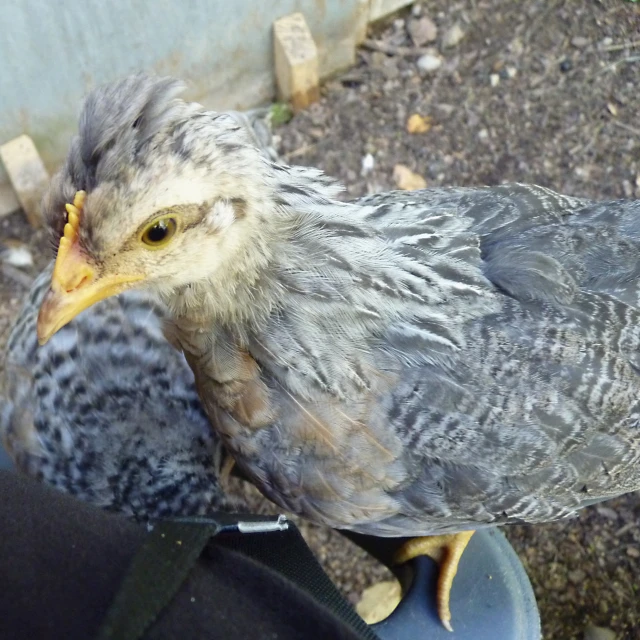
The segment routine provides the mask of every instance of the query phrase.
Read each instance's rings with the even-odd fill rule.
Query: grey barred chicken
[[[36,325],[39,308],[50,284],[52,268],[48,268],[35,281],[23,310],[9,337],[0,388],[0,437],[19,470],[92,504],[141,519],[204,514],[238,507],[238,503],[224,494],[219,479],[225,455],[218,436],[211,430],[195,390],[193,376],[183,356],[166,342],[161,327],[164,312],[142,292],[129,292],[104,301],[77,317],[43,347],[38,348]]]
[[[640,202],[592,203],[528,185],[386,193],[346,203],[338,201],[339,186],[316,169],[287,166],[265,159],[234,120],[175,98],[180,85],[169,80],[136,76],[90,93],[64,168],[53,180],[45,205],[48,224],[59,246],[51,286],[39,312],[38,335],[43,344],[78,313],[99,300],[130,288],[143,288],[169,308],[171,341],[185,353],[210,420],[242,470],[277,504],[322,524],[372,535],[417,537],[399,555],[400,561],[427,552],[442,560],[439,605],[443,622],[450,627],[447,595],[459,558],[473,530],[489,526],[546,522],[571,516],[582,507],[640,488],[639,372],[640,368]]]

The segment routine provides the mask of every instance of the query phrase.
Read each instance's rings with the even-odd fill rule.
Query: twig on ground
[[[303,155],[312,150],[316,147],[316,143],[310,143],[302,146],[294,150],[287,153],[283,156],[286,160],[293,158]]]
[[[640,56],[628,56],[630,57],[622,58],[608,65],[598,72],[596,76],[603,74],[610,70],[614,70],[621,64],[629,63],[640,62]]]
[[[617,120],[611,119],[611,123],[636,135],[640,137],[640,129],[634,127],[623,122]]]
[[[30,276],[19,269],[9,264],[3,263],[2,266],[2,274],[16,283],[26,289],[30,288],[32,284],[34,279]]]
[[[390,45],[376,40],[366,39],[361,46],[366,49],[373,51],[381,52],[391,56],[401,56],[403,57],[414,56],[418,57],[428,52],[429,48],[419,47],[407,47]]]
[[[630,48],[640,47],[640,39],[635,41],[631,41],[626,43],[620,43],[602,47],[598,50],[605,52],[613,52],[622,50]]]

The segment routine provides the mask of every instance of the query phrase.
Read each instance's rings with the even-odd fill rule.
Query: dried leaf
[[[401,600],[402,596],[401,586],[397,580],[395,581],[384,581],[376,584],[364,590],[361,600],[356,606],[356,610],[361,617],[369,624],[374,624],[387,618],[394,610]]]
[[[416,113],[410,116],[407,122],[407,131],[411,134],[421,133],[425,133],[429,131],[432,125],[432,119],[428,116],[422,116]]]
[[[393,176],[394,180],[398,188],[404,190],[416,190],[426,188],[426,182],[424,178],[410,169],[406,165],[398,164],[394,167]]]

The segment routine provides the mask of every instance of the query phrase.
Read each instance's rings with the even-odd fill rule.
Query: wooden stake
[[[31,138],[26,135],[22,135],[0,146],[0,158],[3,163],[16,196],[30,224],[35,228],[40,227],[42,223],[40,207],[42,197],[49,183],[49,175]]]
[[[319,99],[319,73],[318,50],[303,15],[299,13],[295,13],[274,21],[274,48],[277,86],[280,99],[291,103],[294,112],[304,109]]]

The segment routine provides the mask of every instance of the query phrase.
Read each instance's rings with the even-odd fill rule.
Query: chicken
[[[38,312],[51,280],[53,263],[34,281],[29,297],[12,331],[0,370],[0,436],[18,469],[95,505],[142,519],[206,514],[213,511],[244,508],[240,500],[225,493],[222,486],[234,460],[225,454],[218,436],[212,431],[196,394],[193,377],[183,356],[170,347],[161,333],[166,311],[141,292],[128,292],[116,299],[107,300],[74,321],[42,349],[37,350],[36,324]],[[277,159],[266,108],[240,112],[227,112],[268,159]]]
[[[38,348],[35,326],[40,305],[51,283],[51,266],[36,279],[23,310],[10,335],[3,367],[4,379],[0,385],[0,436],[18,469],[80,499],[109,510],[121,512],[139,519],[196,515],[237,508],[240,502],[225,495],[219,481],[225,455],[218,436],[211,430],[195,390],[193,376],[183,356],[167,343],[162,333],[163,310],[142,292],[131,292],[103,301],[71,322],[44,347]]]
[[[187,356],[207,415],[241,469],[275,503],[322,524],[377,536],[444,537],[412,542],[399,559],[427,551],[443,561],[438,607],[444,624],[450,627],[447,595],[460,555],[473,530],[486,526],[546,522],[568,517],[582,507],[640,488],[640,430],[638,423],[640,320],[639,297],[640,202],[593,203],[534,186],[514,184],[485,188],[449,188],[380,194],[345,203],[336,199],[341,188],[318,170],[269,162],[231,118],[176,99],[179,83],[137,75],[90,93],[65,166],[52,182],[45,205],[48,224],[59,247],[51,287],[41,307],[37,332],[42,343],[92,303],[126,289],[143,288],[169,308],[169,337]]]

